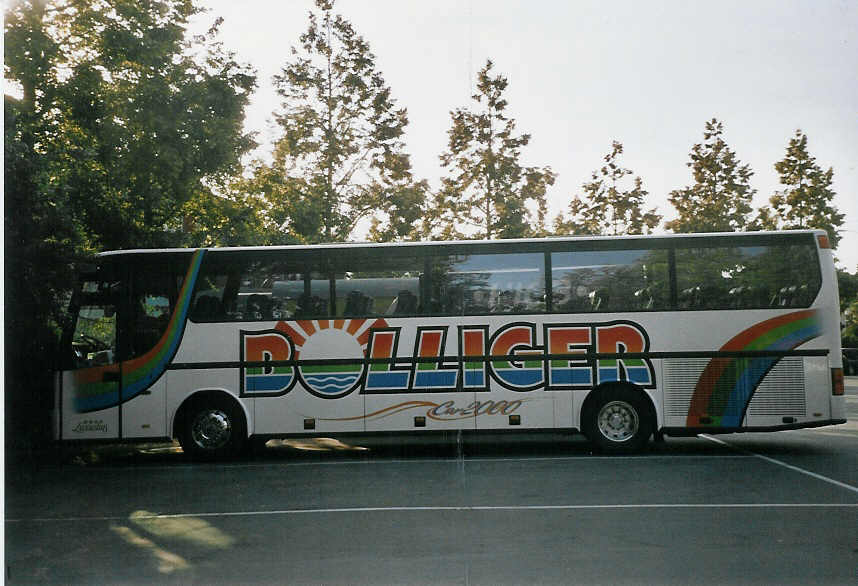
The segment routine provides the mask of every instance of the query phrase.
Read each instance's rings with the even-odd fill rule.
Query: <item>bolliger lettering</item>
[[[241,333],[241,361],[255,364],[242,367],[242,396],[273,396],[285,394],[298,382],[310,393],[325,398],[339,398],[359,389],[363,394],[388,394],[432,392],[470,392],[489,391],[491,382],[513,391],[589,389],[606,382],[626,380],[647,388],[654,387],[654,371],[650,359],[617,357],[592,359],[587,354],[647,353],[650,341],[642,326],[628,320],[602,323],[576,324],[543,324],[540,337],[536,323],[520,322],[508,324],[491,333],[486,325],[456,326],[456,354],[446,352],[449,326],[418,326],[410,356],[399,354],[401,327],[380,327],[369,330],[364,354],[372,361],[365,361],[362,356],[299,356],[287,328]],[[282,364],[293,358],[315,362],[309,364]],[[332,360],[330,364],[318,364],[326,358]]]

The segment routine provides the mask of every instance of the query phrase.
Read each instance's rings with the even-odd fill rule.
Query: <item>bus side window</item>
[[[335,297],[334,301],[335,315],[346,318],[377,316],[416,316],[420,308],[422,260],[412,255],[396,255],[380,249],[376,255],[353,258],[347,255],[336,259],[333,265]]]
[[[197,297],[194,307],[194,310],[192,315],[193,319],[200,321],[219,321],[225,314],[220,299],[216,297],[207,295]]]
[[[181,271],[183,267],[172,267],[159,264],[140,264],[135,268],[131,290],[132,300],[128,322],[129,331],[128,342],[130,346],[125,351],[132,357],[140,356],[154,348],[167,330],[176,303],[183,278]]]
[[[76,369],[91,366],[113,364],[116,360],[116,347],[117,315],[115,301],[112,296],[104,295],[92,295],[87,297],[79,309],[72,340],[73,358],[73,364]]]
[[[361,292],[356,290],[351,290],[346,297],[345,307],[343,311],[343,317],[356,317],[366,315],[370,300],[366,295]]]
[[[170,300],[166,295],[144,294],[138,298],[134,308],[135,312],[131,338],[133,345],[131,351],[132,356],[140,356],[156,345],[167,328],[171,311]]]
[[[773,309],[809,307],[820,288],[819,263],[811,245],[782,245],[774,244],[750,246],[717,246],[676,249],[676,266],[679,309],[695,310],[748,309],[768,308]]]
[[[515,253],[504,254],[440,255],[432,259],[432,298],[433,312],[449,315],[503,313],[540,313],[545,311],[545,258],[543,253]]]
[[[668,306],[668,261],[666,251],[661,249],[620,249],[616,250],[574,250],[552,253],[552,281],[554,285],[555,300],[554,311],[571,313],[584,312],[609,312],[661,310]]]
[[[394,312],[395,315],[414,315],[417,313],[418,299],[413,293],[407,290],[403,290],[399,292],[396,301],[396,306]]]
[[[327,300],[314,295],[301,294],[298,298],[296,303],[294,315],[295,318],[323,317],[327,316]]]

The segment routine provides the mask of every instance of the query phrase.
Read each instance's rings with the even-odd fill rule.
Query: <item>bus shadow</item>
[[[438,459],[533,458],[591,458],[616,457],[595,451],[584,435],[541,431],[404,434],[387,434],[355,436],[343,435],[273,439],[256,443],[228,463],[233,464],[267,464],[303,462],[368,461]],[[780,434],[750,437],[742,434],[716,436],[726,444],[699,437],[681,437],[649,442],[644,450],[637,454],[622,454],[625,458],[733,456],[817,456],[830,453],[830,449],[812,436],[794,436],[787,438]],[[39,459],[39,467],[63,466],[76,467],[144,466],[186,464],[191,462],[176,442],[143,444],[112,444],[56,448],[51,454]],[[216,467],[224,462],[199,463]]]

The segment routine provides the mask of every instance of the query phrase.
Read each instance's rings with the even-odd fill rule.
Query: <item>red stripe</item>
[[[276,330],[283,332],[290,338],[297,347],[302,347],[305,341],[306,341],[304,337],[284,322],[280,321],[275,327]]]
[[[354,320],[350,320],[349,327],[348,325],[347,332],[353,336],[360,328],[364,324],[366,320],[358,319]]]
[[[81,385],[86,384],[103,382],[104,374],[110,372],[115,373],[119,373],[119,367],[116,363],[111,365],[108,365],[88,368],[79,370],[74,372],[74,378],[76,383]]]
[[[815,313],[815,310],[807,310],[783,315],[767,320],[755,325],[739,334],[726,343],[721,349],[722,351],[741,350],[747,347],[755,340],[770,331],[783,325],[809,317]]]
[[[300,320],[295,323],[301,328],[305,331],[308,336],[312,336],[316,331],[316,329],[311,320]]]
[[[358,341],[362,347],[367,344],[371,330],[375,328],[383,328],[387,326],[387,322],[383,319],[377,319],[362,335],[357,338],[357,342]]]

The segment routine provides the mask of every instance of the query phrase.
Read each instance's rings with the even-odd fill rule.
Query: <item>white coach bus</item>
[[[117,251],[102,253],[82,276],[72,302],[73,324],[64,338],[65,364],[56,377],[55,434],[59,440],[115,440],[178,438],[185,452],[201,458],[234,455],[250,441],[287,436],[446,430],[552,429],[583,432],[598,449],[608,452],[639,451],[652,436],[783,430],[845,423],[836,274],[828,239],[823,231],[522,240]]]

